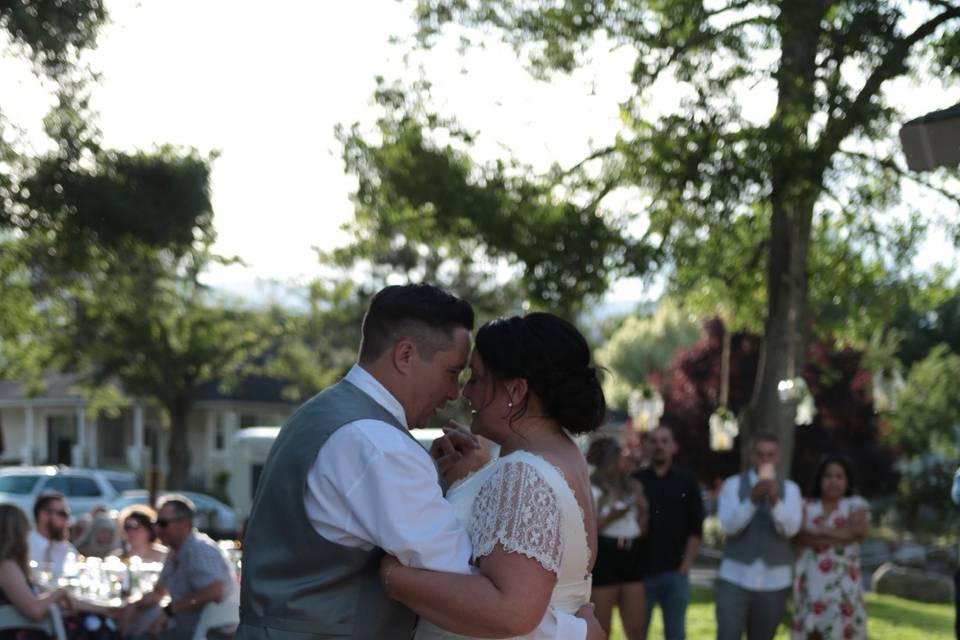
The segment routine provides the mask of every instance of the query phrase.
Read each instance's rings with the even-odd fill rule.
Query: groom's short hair
[[[450,347],[455,329],[462,328],[472,331],[474,323],[474,311],[469,303],[435,286],[427,284],[410,284],[385,287],[373,296],[363,321],[359,361],[363,363],[375,360],[385,353],[398,339],[406,337],[414,341],[422,358],[429,361],[436,352]]]

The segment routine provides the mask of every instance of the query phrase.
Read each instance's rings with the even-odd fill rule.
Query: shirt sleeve
[[[326,442],[308,477],[306,502],[312,497],[311,523],[357,538],[396,556],[405,566],[457,573],[471,573],[469,537],[456,519],[453,509],[443,496],[433,461],[417,442],[391,425],[369,420],[344,426]],[[336,449],[327,451],[326,464],[318,463],[328,446]]]
[[[791,481],[786,481],[784,495],[771,510],[775,525],[780,533],[790,539],[797,534],[800,528],[803,514],[802,498],[798,486]]]
[[[560,611],[551,605],[537,628],[535,636],[555,640],[586,640],[587,634],[587,628],[586,621],[571,614]]]
[[[699,484],[694,476],[691,475],[689,485],[688,491],[692,492],[693,498],[687,503],[689,508],[688,519],[690,526],[688,537],[695,537],[702,538],[703,534],[704,508],[702,495]]]
[[[558,498],[549,484],[533,466],[521,461],[503,462],[481,488],[474,503],[470,527],[474,558],[479,558],[490,554],[498,544],[508,553],[518,553],[535,560],[546,570],[558,574],[563,554],[562,517]]]
[[[220,552],[211,546],[201,543],[194,547],[189,563],[185,563],[189,571],[189,584],[191,589],[195,590],[207,587],[217,582],[227,582],[229,578],[229,570]]]
[[[741,501],[739,495],[740,475],[727,479],[722,486],[718,502],[718,516],[723,532],[728,535],[737,534],[747,526],[754,515],[756,507],[748,497]]]

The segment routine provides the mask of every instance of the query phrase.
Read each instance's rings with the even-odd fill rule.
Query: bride
[[[479,329],[470,363],[471,375],[462,393],[472,407],[472,431],[499,444],[501,457],[454,485],[447,496],[471,537],[476,575],[449,574],[405,567],[389,556],[382,561],[381,578],[387,593],[422,616],[415,637],[420,640],[468,637],[551,638],[549,619],[554,609],[572,614],[589,601],[596,542],[596,526],[586,462],[568,433],[587,433],[600,427],[606,406],[586,340],[573,325],[549,313],[532,313],[525,316],[492,321]]]

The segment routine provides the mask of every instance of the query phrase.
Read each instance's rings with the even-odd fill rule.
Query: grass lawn
[[[899,598],[868,593],[866,599],[868,618],[868,632],[870,640],[954,640],[953,624],[954,614],[952,605],[919,603]],[[694,587],[691,604],[687,616],[687,638],[691,640],[714,640],[716,632],[712,590]],[[648,636],[650,640],[663,639],[662,622],[657,608]],[[611,640],[625,640],[616,613]],[[789,640],[787,628],[781,624],[776,640]]]

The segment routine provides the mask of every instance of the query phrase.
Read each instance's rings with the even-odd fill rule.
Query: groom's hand
[[[587,625],[587,633],[586,640],[607,640],[607,635],[602,626],[599,622],[595,615],[594,605],[591,602],[581,607],[577,612],[576,617],[584,619]]]
[[[470,432],[469,428],[454,421],[450,421],[444,429],[444,436],[435,440],[431,447],[430,453],[435,460],[439,470],[443,476],[445,485],[448,486],[489,462],[490,457],[489,453],[476,436]]]

